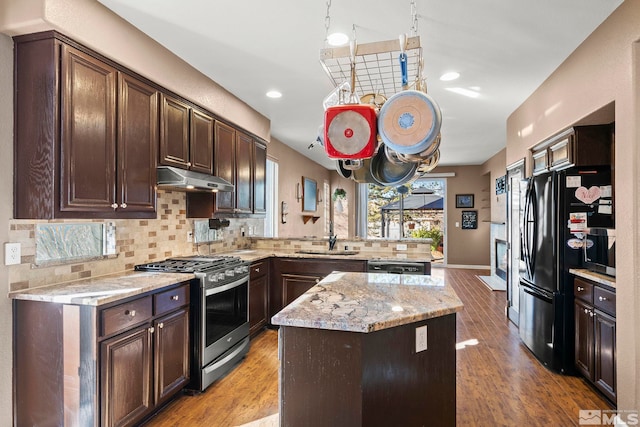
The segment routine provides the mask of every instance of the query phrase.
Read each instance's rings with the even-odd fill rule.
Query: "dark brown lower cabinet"
[[[366,261],[328,258],[316,258],[312,259],[306,258],[273,258],[271,282],[269,289],[269,319],[283,308],[316,284],[333,271],[366,272]]]
[[[456,425],[456,314],[451,314],[428,320],[367,333],[285,326],[281,326],[279,332],[280,376],[280,427],[346,426],[365,426],[369,427],[408,426],[452,427]],[[415,351],[416,327],[428,326],[428,349],[419,353]]]
[[[153,362],[152,357],[152,329],[149,324],[105,341],[100,346],[102,390],[101,399],[103,426],[121,426],[128,425],[141,418],[150,411],[152,404],[151,383]]]
[[[615,405],[617,401],[616,380],[616,339],[615,292],[600,286],[594,282],[586,281],[580,278],[575,278],[574,282],[575,358],[575,365],[578,371]]]
[[[266,259],[251,264],[250,269],[249,294],[249,313],[250,335],[255,336],[266,326],[269,321],[268,300],[270,260]]]
[[[38,425],[127,426],[136,425],[157,410],[188,383],[190,369],[189,306],[189,282],[183,282],[153,292],[102,306],[79,305],[20,300],[14,300],[14,319],[15,425]]]

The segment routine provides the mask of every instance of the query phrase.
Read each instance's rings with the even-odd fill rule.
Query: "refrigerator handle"
[[[536,262],[537,245],[538,231],[538,221],[539,217],[538,215],[537,196],[535,191],[535,187],[532,179],[531,184],[531,189],[530,198],[532,223],[533,230],[531,230],[532,234],[531,239],[531,247],[529,248],[530,254],[529,258],[530,264],[530,273],[533,277],[533,272],[535,268]]]

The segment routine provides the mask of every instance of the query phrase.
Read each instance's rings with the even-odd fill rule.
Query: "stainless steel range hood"
[[[234,191],[234,185],[227,181],[221,178],[206,174],[177,168],[168,166],[157,166],[157,184],[159,188],[175,189],[189,191],[220,191],[229,192]]]

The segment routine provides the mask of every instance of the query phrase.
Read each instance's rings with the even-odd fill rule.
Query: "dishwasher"
[[[377,260],[367,261],[367,271],[372,272],[398,274],[425,275],[430,275],[431,270],[431,266],[430,262],[393,261]]]

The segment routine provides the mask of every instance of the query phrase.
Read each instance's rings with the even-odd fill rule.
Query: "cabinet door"
[[[161,124],[160,137],[160,164],[182,168],[187,168],[190,166],[189,159],[189,126],[190,110],[189,106],[176,99],[162,93],[161,98],[161,113],[160,120]]]
[[[190,151],[190,160],[191,164],[190,169],[196,171],[209,174],[213,174],[213,150],[214,128],[214,119],[203,111],[191,109],[191,128]]]
[[[215,126],[214,158],[215,160],[215,175],[224,179],[235,185],[235,133],[235,129],[223,123],[216,121]],[[234,212],[235,204],[235,196],[234,192],[218,192],[216,195],[216,210],[220,212]]]
[[[147,413],[152,405],[152,356],[151,337],[154,329],[147,325],[122,334],[101,343],[101,417],[103,426],[120,426],[133,424]]]
[[[253,213],[252,205],[253,201],[253,162],[254,142],[251,137],[241,132],[236,131],[236,185],[235,189],[236,199],[236,212],[241,213]]]
[[[266,170],[267,150],[266,146],[258,142],[255,143],[254,160],[253,194],[253,212],[257,214],[262,214],[266,213]]]
[[[615,318],[598,311],[595,316],[595,348],[594,375],[593,380],[597,388],[601,390],[606,396],[614,402],[616,402],[616,322]]]
[[[314,276],[291,274],[282,274],[281,278],[282,282],[282,290],[284,306],[286,306],[318,283],[321,279],[319,276]]]
[[[181,389],[189,381],[189,310],[185,308],[156,320],[154,325],[156,330],[155,339],[155,402],[157,406]]]
[[[593,310],[591,306],[587,305],[581,301],[576,300],[574,304],[575,328],[575,363],[576,367],[587,379],[592,380],[594,367],[594,346],[593,341],[594,327]]]
[[[115,200],[116,170],[115,166],[116,134],[116,70],[92,57],[68,46],[62,45],[62,79],[61,120],[62,126],[60,160],[61,164],[60,201],[58,207],[63,216],[71,216],[78,212],[112,212]]]
[[[268,274],[266,274],[250,279],[249,286],[249,312],[250,334],[252,335],[259,331],[266,325],[268,314],[268,301],[267,297],[268,287]]]
[[[158,137],[158,91],[130,76],[120,72],[119,76],[118,129],[118,165],[117,186],[119,193],[118,210],[126,212],[146,212],[155,217],[156,205],[156,172]]]

